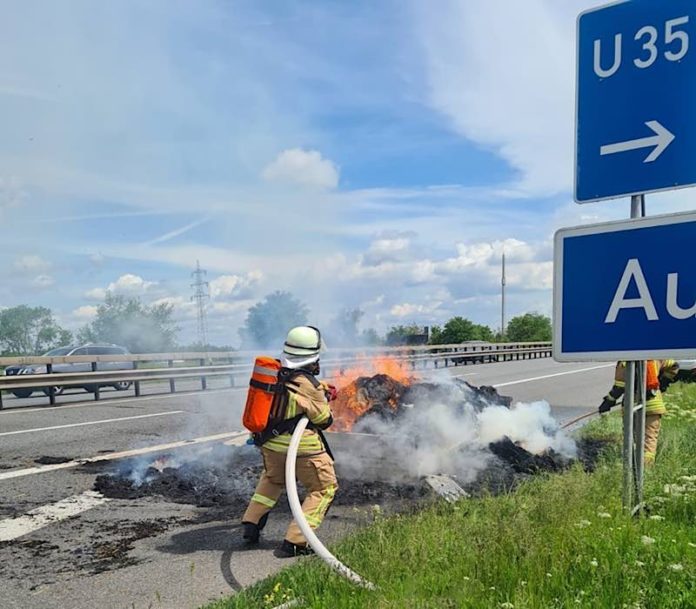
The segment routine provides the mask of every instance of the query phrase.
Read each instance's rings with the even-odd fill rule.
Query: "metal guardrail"
[[[172,394],[176,389],[176,380],[200,378],[201,390],[207,390],[207,378],[229,377],[231,386],[235,387],[235,377],[248,375],[251,371],[253,359],[259,352],[213,352],[209,353],[176,353],[115,356],[77,356],[0,358],[0,365],[41,366],[47,368],[45,373],[0,376],[0,409],[2,409],[2,392],[26,389],[46,390],[49,404],[56,404],[55,387],[84,387],[93,392],[95,401],[100,399],[100,387],[124,383],[133,384],[135,397],[141,396],[141,382],[168,380]],[[322,366],[328,378],[338,378],[348,368],[360,368],[381,356],[409,364],[414,370],[419,364],[426,369],[431,361],[434,367],[465,364],[545,357],[551,357],[552,343],[530,343],[500,343],[488,345],[443,345],[387,348],[333,349],[322,358]],[[55,372],[52,367],[61,364],[90,364],[91,371],[71,372]],[[99,370],[99,363],[132,363],[135,368],[122,370]],[[174,363],[194,361],[199,365],[176,367]],[[160,367],[137,368],[143,362],[160,365]]]

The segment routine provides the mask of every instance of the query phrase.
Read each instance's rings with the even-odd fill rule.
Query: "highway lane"
[[[0,606],[49,609],[53,607],[145,607],[190,608],[260,578],[284,564],[270,556],[270,551],[281,538],[288,516],[279,514],[269,525],[267,546],[246,552],[239,542],[237,523],[224,520],[205,521],[210,516],[204,508],[173,504],[152,497],[134,501],[112,500],[68,519],[50,524],[11,541],[0,542],[0,576],[4,581],[0,594]],[[245,391],[239,389],[79,404],[52,408],[7,409],[0,416],[0,465],[0,521],[38,509],[54,510],[54,505],[69,498],[80,506],[85,494],[92,489],[95,475],[108,464],[30,473],[38,457],[50,456],[82,459],[135,448],[147,448],[179,440],[201,438],[238,429]],[[472,383],[500,385],[500,391],[519,401],[549,400],[558,419],[564,421],[596,407],[611,383],[612,367],[585,364],[561,365],[547,359],[442,368],[428,376],[460,375]],[[154,523],[163,530],[133,543],[126,563],[94,573],[94,548],[127,542],[129,531],[138,530],[142,522]],[[322,531],[322,537],[334,538],[366,516],[346,508],[336,508]],[[21,473],[16,477],[3,479],[2,475]]]

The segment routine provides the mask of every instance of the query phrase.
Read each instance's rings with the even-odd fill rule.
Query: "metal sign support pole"
[[[627,362],[625,374],[625,386],[623,420],[623,430],[624,434],[623,449],[623,504],[626,509],[634,510],[633,491],[635,487],[636,499],[636,504],[641,505],[643,497],[645,418],[645,385],[646,381],[645,362]],[[631,197],[631,220],[645,216],[645,199],[643,194]],[[640,395],[639,405],[635,405],[636,387],[636,379],[639,383]]]

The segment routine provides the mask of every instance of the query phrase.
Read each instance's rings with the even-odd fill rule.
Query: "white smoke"
[[[577,453],[575,441],[562,430],[552,415],[548,402],[518,403],[510,408],[492,403],[471,400],[471,394],[462,385],[449,380],[441,384],[445,398],[440,401],[410,405],[407,411],[392,420],[383,420],[375,416],[369,416],[358,422],[353,431],[375,434],[370,442],[364,440],[351,449],[350,442],[346,442],[346,451],[337,456],[339,468],[350,477],[369,478],[377,473],[378,477],[398,479],[405,476],[418,477],[430,474],[456,475],[461,482],[472,482],[490,463],[494,457],[488,445],[507,438],[536,456],[551,450],[566,458],[575,458]]]

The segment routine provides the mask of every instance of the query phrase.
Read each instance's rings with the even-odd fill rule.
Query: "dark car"
[[[129,351],[124,347],[112,344],[87,344],[79,346],[72,346],[56,348],[43,355],[47,357],[101,355],[128,355]],[[44,374],[48,371],[46,365],[27,365],[25,366],[8,366],[5,370],[6,375]],[[91,362],[81,363],[61,363],[53,365],[53,373],[88,372],[92,370]],[[97,362],[97,371],[124,370],[131,370],[135,367],[133,362],[123,361],[125,362]],[[31,396],[34,391],[43,391],[47,396],[50,392],[50,387],[37,387],[35,388],[18,388],[12,392],[16,397],[23,398]],[[122,391],[128,389],[132,383],[125,381],[110,384],[117,390]],[[97,389],[95,384],[79,386],[87,391],[93,392]],[[61,386],[54,386],[54,395],[60,395],[65,389]]]

